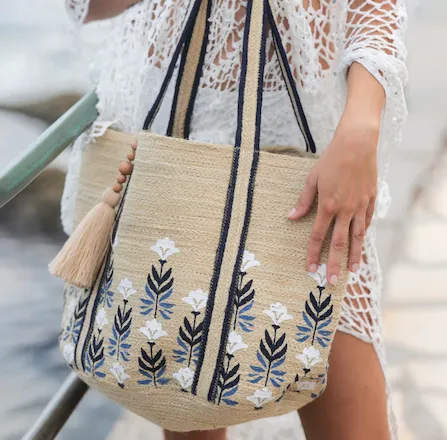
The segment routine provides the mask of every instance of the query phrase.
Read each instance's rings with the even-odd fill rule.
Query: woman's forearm
[[[85,22],[86,23],[96,20],[100,20],[110,18],[120,14],[121,13],[131,6],[139,2],[141,0],[90,0],[89,9],[86,17]]]
[[[355,62],[351,66],[348,73],[348,91],[345,109],[339,125],[339,129],[360,130],[364,132],[376,147],[379,134],[382,112],[385,101],[385,92],[381,84],[360,64]]]

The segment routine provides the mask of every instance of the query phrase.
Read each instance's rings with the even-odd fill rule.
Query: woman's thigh
[[[330,356],[327,387],[323,395],[310,404],[301,409],[299,413],[306,435],[307,440],[390,440],[387,412],[386,385],[382,370],[376,353],[372,345],[350,335],[338,331],[335,336]]]
[[[217,429],[219,430],[205,431],[197,431],[186,433],[181,433],[173,432],[165,430],[164,432],[165,440],[226,440],[226,429]]]

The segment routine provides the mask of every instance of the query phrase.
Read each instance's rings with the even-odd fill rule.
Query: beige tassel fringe
[[[102,202],[93,207],[77,227],[58,254],[50,264],[49,269],[51,274],[61,278],[68,283],[83,288],[88,288],[92,287],[96,276],[104,260],[111,241],[111,237],[115,220],[115,209],[120,200],[121,195],[109,188],[105,193]]]

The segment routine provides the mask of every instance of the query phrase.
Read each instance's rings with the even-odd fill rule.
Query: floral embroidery
[[[245,348],[248,348],[248,345],[243,342],[242,337],[243,336],[239,335],[234,331],[233,331],[229,334],[229,338],[227,344],[227,354],[232,355],[238,351]]]
[[[125,371],[125,367],[118,362],[115,362],[109,370],[113,376],[114,376],[117,381],[119,386],[124,389],[124,381],[130,378],[130,377]]]
[[[246,250],[244,250],[243,259],[241,267],[241,272],[247,272],[247,270],[253,267],[255,267],[260,266],[260,262],[256,260],[254,254]]]
[[[191,291],[187,297],[182,298],[182,301],[192,306],[194,312],[198,312],[203,309],[206,305],[208,298],[208,294],[204,292],[200,289],[193,291]]]
[[[163,377],[166,369],[166,359],[161,348],[157,352],[156,341],[162,337],[167,336],[167,332],[163,330],[162,322],[157,321],[154,317],[154,319],[147,321],[144,327],[143,327],[138,330],[148,338],[149,352],[141,348],[141,355],[138,359],[139,365],[139,372],[148,379],[138,381],[139,384],[146,385],[163,385],[167,383],[168,379]]]
[[[155,319],[146,322],[145,327],[140,328],[139,331],[145,335],[150,343],[154,343],[155,341],[161,337],[166,336],[167,336],[167,332],[163,330],[162,325],[163,324]]]
[[[68,365],[72,365],[74,361],[74,357],[75,347],[73,343],[69,342],[69,343],[64,344],[63,349],[63,353],[65,360]]]
[[[302,354],[297,354],[296,358],[303,363],[305,369],[310,369],[314,366],[318,364],[322,361],[320,354],[320,351],[312,346],[304,348]]]
[[[256,260],[254,254],[246,250],[245,249],[241,266],[238,278],[238,283],[236,292],[234,296],[233,329],[235,331],[238,325],[243,332],[251,332],[253,328],[253,322],[256,317],[247,313],[253,308],[255,293],[255,289],[252,288],[253,284],[253,280],[245,281],[248,269],[255,267],[260,266],[260,262]]]
[[[321,264],[323,265],[319,265],[317,270],[315,273],[309,272],[308,271],[308,275],[314,279],[317,283],[319,287],[324,287],[327,283],[327,268],[326,264]]]
[[[273,400],[273,396],[271,391],[266,388],[262,388],[264,389],[256,390],[253,395],[246,398],[248,400],[254,404],[256,410],[257,409],[262,409],[263,405]]]
[[[121,280],[117,290],[123,296],[123,305],[118,305],[112,328],[112,334],[109,340],[108,352],[110,356],[115,357],[117,362],[114,364],[113,371],[110,369],[111,373],[116,377],[116,373],[118,372],[117,365],[120,365],[120,361],[128,362],[130,358],[130,351],[132,345],[128,340],[131,332],[132,316],[132,308],[127,309],[128,301],[129,297],[138,291],[134,289],[132,281],[127,278]],[[117,378],[119,387],[124,388],[123,380],[119,381]],[[124,375],[124,368],[121,364],[121,366]],[[130,377],[126,375],[128,379]]]
[[[77,344],[82,324],[84,319],[89,298],[90,289],[78,289],[71,286],[68,293],[66,291],[66,299],[67,303],[65,310],[68,321],[64,327],[60,337],[61,341],[66,342],[71,342],[75,348]],[[82,296],[78,293],[82,291]]]
[[[225,358],[227,362],[220,373],[220,376],[218,382],[218,392],[219,390],[218,405],[222,402],[226,403],[228,405],[233,406],[237,404],[237,402],[229,398],[236,394],[241,376],[238,372],[240,367],[239,363],[233,366],[231,364],[236,352],[243,349],[248,348],[248,345],[244,343],[241,335],[234,331],[229,334],[226,350]]]
[[[191,321],[187,316],[184,317],[183,324],[179,329],[179,334],[177,337],[177,341],[179,348],[173,350],[174,354],[174,358],[177,363],[186,363],[187,367],[191,367],[191,363],[197,364],[203,328],[203,321],[198,322],[199,318],[202,313],[201,310],[205,308],[208,298],[208,294],[200,289],[189,292],[187,297],[182,298],[182,301],[190,305],[192,309],[191,313],[192,317]]]
[[[326,265],[324,264],[319,266],[317,272],[308,274],[317,282],[317,286],[319,293],[318,300],[311,290],[309,297],[305,304],[305,309],[302,313],[304,324],[297,326],[297,331],[296,338],[298,342],[302,343],[309,340],[312,345],[316,342],[323,348],[327,347],[331,339],[332,331],[326,330],[332,321],[333,305],[331,305],[331,295],[324,296],[324,292],[326,288],[327,281],[326,274]]]
[[[252,371],[249,375],[249,381],[255,384],[263,380],[264,384],[266,388],[269,382],[275,387],[279,387],[284,381],[283,377],[286,373],[278,368],[285,362],[288,345],[286,342],[286,334],[284,333],[278,337],[278,331],[282,322],[292,319],[292,316],[287,313],[287,308],[280,303],[275,303],[270,305],[269,310],[264,310],[264,314],[270,317],[272,321],[273,335],[269,333],[268,329],[265,330],[264,338],[260,340],[259,350],[257,352],[258,365],[250,365]]]
[[[263,313],[268,316],[272,319],[274,325],[278,326],[284,321],[292,319],[293,317],[287,313],[287,308],[280,303],[276,303],[272,304],[271,305],[269,310],[264,310]]]
[[[98,330],[102,330],[104,326],[108,324],[108,321],[105,309],[103,308],[101,308],[98,312],[95,318],[95,322],[97,326]]]
[[[169,256],[180,252],[179,249],[175,248],[175,243],[167,238],[163,238],[165,239],[159,239],[155,245],[151,246],[151,249],[156,252],[159,256],[161,260],[166,261]]]
[[[179,383],[183,391],[187,391],[190,386],[191,388],[193,381],[194,375],[194,371],[192,370],[188,367],[184,368],[182,368],[175,373],[174,372],[173,376]]]
[[[141,298],[142,305],[140,309],[141,315],[147,315],[154,312],[154,319],[160,314],[163,319],[169,320],[173,312],[171,309],[175,306],[168,301],[173,292],[174,277],[172,277],[172,269],[165,270],[165,266],[167,262],[167,258],[172,255],[181,252],[175,246],[173,241],[166,238],[158,241],[150,248],[157,253],[159,257],[159,268],[153,265],[148,275],[145,290],[147,298]]]
[[[131,280],[130,280],[126,278],[121,280],[119,285],[117,289],[119,293],[123,296],[124,300],[128,300],[130,296],[138,292],[137,291],[134,287],[133,289],[133,284]]]
[[[309,390],[311,391],[315,389],[317,385],[317,383],[312,381],[297,381],[296,383],[296,387],[297,391],[305,391]]]
[[[165,320],[170,320],[173,312],[174,303],[168,301],[173,292],[174,278],[172,275],[172,267],[166,270],[167,258],[181,251],[175,247],[175,243],[167,238],[157,240],[157,243],[150,247],[159,257],[159,266],[153,265],[147,277],[147,283],[145,287],[146,298],[141,298],[142,304],[140,308],[140,313],[145,316],[152,315],[153,319],[146,321],[146,325],[138,330],[148,338],[149,351],[141,348],[141,354],[138,358],[139,368],[139,373],[148,379],[139,380],[138,383],[144,385],[164,385],[168,383],[169,379],[165,377],[166,365],[166,358],[162,349],[158,349],[156,345],[158,339],[168,335],[164,329],[162,322],[156,319],[160,317]],[[133,287],[129,283],[125,281],[122,287],[126,294],[131,295]],[[196,307],[200,306],[197,302]]]

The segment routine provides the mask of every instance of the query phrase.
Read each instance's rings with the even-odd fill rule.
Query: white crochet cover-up
[[[406,51],[403,40],[407,21],[406,0],[272,0],[279,29],[285,45],[312,133],[320,153],[331,140],[345,105],[347,68],[354,62],[360,62],[384,87],[387,96],[378,150],[379,165],[378,198],[375,217],[384,217],[391,201],[385,180],[390,150],[400,143],[401,131],[406,115],[404,88],[407,78],[405,63]],[[62,203],[62,221],[67,234],[72,231],[72,220],[81,153],[86,142],[103,133],[108,126],[135,133],[140,130],[147,112],[158,91],[181,31],[190,0],[143,0],[101,26],[103,42],[94,57],[99,117],[91,130],[77,140],[74,146]],[[238,80],[246,0],[215,0],[212,8],[209,42],[204,71],[193,115],[190,139],[215,143],[232,143],[235,136]],[[363,261],[357,274],[351,274],[338,329],[374,345],[382,366],[385,362],[381,332],[380,296],[382,287],[381,274],[375,247],[375,233],[372,225],[366,236]],[[289,102],[276,57],[272,57],[266,64],[261,145],[305,145]],[[256,429],[256,440],[262,431],[264,439],[289,438],[297,419],[286,417],[279,425],[261,421]],[[83,23],[87,14],[90,0],[66,0],[67,11],[79,26]],[[153,127],[154,131],[164,133],[167,124],[170,100],[169,95]],[[390,429],[394,440],[397,436],[389,398]],[[248,429],[242,437],[248,439],[255,438],[253,429]]]

